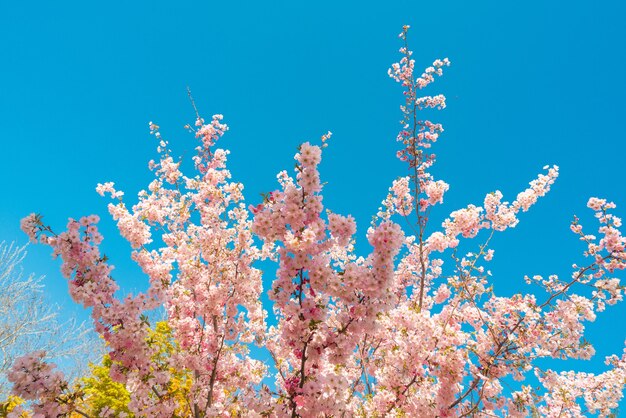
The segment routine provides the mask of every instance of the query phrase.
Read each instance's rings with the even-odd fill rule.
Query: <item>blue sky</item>
[[[407,170],[395,157],[401,90],[386,74],[388,66],[399,59],[397,34],[405,23],[412,26],[410,41],[418,69],[446,56],[453,64],[425,93],[447,95],[448,108],[431,116],[446,129],[435,149],[439,159],[433,174],[451,185],[443,206],[434,216],[438,223],[451,211],[471,203],[480,204],[485,194],[499,188],[511,201],[546,164],[559,164],[562,174],[550,194],[521,218],[519,226],[494,238],[495,258],[491,265],[496,289],[506,294],[524,290],[523,274],[568,274],[571,263],[580,261],[583,248],[567,227],[576,213],[589,231],[597,228],[584,204],[591,195],[615,201],[618,216],[626,216],[626,188],[623,181],[626,80],[626,6],[620,1],[589,2],[415,1],[391,2],[212,2],[1,2],[0,7],[0,240],[25,242],[18,220],[31,212],[41,212],[48,223],[61,230],[68,218],[95,213],[101,215],[105,251],[117,267],[114,276],[125,289],[144,289],[145,279],[129,259],[129,246],[118,236],[103,199],[93,191],[97,182],[114,181],[130,200],[151,180],[146,162],[156,156],[147,122],[156,122],[176,153],[190,159],[196,142],[182,127],[195,117],[184,90],[190,86],[202,115],[223,114],[230,128],[221,145],[231,150],[230,167],[235,179],[244,182],[249,203],[259,203],[261,193],[276,188],[275,173],[292,167],[297,145],[331,130],[334,134],[321,166],[323,180],[327,182],[324,203],[337,213],[352,213],[357,220],[360,248],[366,249],[364,234],[391,181]],[[575,367],[598,371],[605,355],[623,350],[625,309],[622,305],[605,313],[590,327],[589,338],[598,351],[598,360]],[[47,248],[31,245],[24,269],[46,275],[50,297],[68,312],[80,312],[67,297],[67,289]]]

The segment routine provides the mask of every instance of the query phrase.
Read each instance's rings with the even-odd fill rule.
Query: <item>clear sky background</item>
[[[525,274],[569,274],[571,263],[581,262],[583,247],[569,230],[569,222],[576,213],[590,233],[598,228],[585,204],[591,195],[615,201],[618,216],[626,216],[626,188],[624,184],[626,68],[626,7],[622,1],[448,1],[344,2],[319,0],[314,2],[278,1],[11,2],[0,2],[0,240],[26,242],[18,220],[32,212],[42,213],[46,222],[61,230],[69,217],[99,213],[105,238],[103,249],[117,267],[114,276],[126,290],[145,289],[146,279],[130,260],[128,244],[120,238],[106,210],[107,200],[94,193],[97,182],[112,181],[125,192],[128,204],[151,179],[146,162],[156,156],[154,139],[149,134],[148,121],[155,121],[178,155],[190,160],[196,140],[182,128],[195,119],[185,89],[191,87],[201,114],[223,113],[230,129],[220,145],[231,150],[230,167],[235,179],[244,183],[248,203],[260,203],[260,193],[276,189],[276,172],[292,168],[297,145],[331,130],[334,134],[321,166],[327,208],[356,216],[360,249],[367,250],[364,233],[392,181],[407,170],[395,157],[402,91],[386,74],[390,64],[399,60],[401,25],[411,25],[410,40],[418,70],[446,56],[453,64],[424,94],[446,94],[449,108],[432,115],[446,130],[435,150],[439,157],[433,174],[452,185],[434,219],[437,224],[451,211],[471,203],[480,205],[485,194],[499,188],[510,201],[548,164],[559,164],[562,173],[552,192],[522,217],[520,225],[494,238],[495,257],[491,264],[496,290],[504,295],[528,290],[522,279]],[[620,305],[599,316],[587,335],[599,353],[596,360],[571,366],[583,370],[602,370],[604,355],[622,352],[626,330],[626,308]],[[68,299],[67,288],[45,246],[30,246],[24,270],[45,275],[50,300],[62,305],[66,313],[85,314]]]

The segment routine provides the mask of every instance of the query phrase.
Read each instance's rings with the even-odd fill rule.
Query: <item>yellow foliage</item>
[[[190,371],[180,371],[169,367],[167,359],[178,350],[178,346],[172,335],[172,331],[166,321],[156,323],[155,328],[149,331],[147,341],[149,345],[157,349],[152,358],[153,371],[162,371],[166,370],[170,373],[171,379],[167,384],[155,389],[161,398],[168,399],[175,399],[178,407],[173,418],[192,416],[188,400],[193,380]],[[84,394],[82,409],[90,416],[100,416],[107,411],[111,417],[117,417],[124,414],[129,418],[134,417],[127,408],[130,401],[130,394],[124,385],[113,381],[110,377],[110,369],[113,363],[109,356],[105,355],[101,365],[91,365],[91,376],[81,379],[77,390],[82,390]]]
[[[19,397],[13,395],[9,395],[7,399],[0,403],[0,416],[5,416],[12,411],[18,406],[24,404],[24,400]],[[24,412],[20,416],[20,418],[29,418],[30,416],[28,413]]]

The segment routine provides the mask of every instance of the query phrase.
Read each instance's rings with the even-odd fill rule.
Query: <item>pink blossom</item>
[[[425,188],[425,192],[428,197],[428,202],[430,205],[434,205],[438,203],[443,203],[443,196],[445,192],[449,189],[449,185],[443,181],[440,180],[435,182],[433,181],[427,181]]]
[[[186,126],[200,142],[192,159],[196,170],[191,176],[183,174],[181,160],[174,160],[157,124],[148,125],[157,142],[158,158],[148,164],[155,178],[139,193],[135,205],[126,204],[112,182],[97,185],[96,191],[117,200],[108,210],[132,250],[131,256],[146,276],[146,293],[120,296],[107,258],[100,252],[101,236],[96,215],[70,220],[59,234],[32,213],[20,225],[30,239],[51,247],[53,257],[58,257],[73,300],[89,309],[96,331],[105,339],[113,363],[110,377],[124,385],[132,397],[128,407],[135,416],[170,417],[191,406],[199,416],[301,417],[404,416],[418,417],[491,416],[582,416],[586,414],[610,415],[621,401],[626,377],[626,355],[607,357],[606,370],[597,374],[539,368],[537,362],[545,358],[590,359],[595,348],[584,339],[586,327],[604,310],[624,299],[620,273],[626,269],[626,241],[619,229],[622,221],[611,212],[615,204],[595,197],[587,202],[599,224],[596,235],[584,233],[578,217],[570,225],[584,249],[581,257],[566,275],[529,273],[523,279],[541,292],[501,296],[485,264],[493,259],[496,234],[518,225],[526,211],[548,192],[558,176],[558,166],[549,166],[509,203],[500,191],[488,193],[483,201],[452,210],[440,226],[432,223],[449,185],[431,175],[436,159],[431,150],[442,137],[442,125],[415,117],[422,108],[445,108],[444,95],[418,97],[418,91],[430,85],[450,61],[438,59],[417,78],[406,25],[402,33],[401,59],[388,72],[404,89],[398,156],[409,171],[393,182],[366,234],[371,249],[358,253],[355,218],[325,209],[320,166],[330,133],[321,137],[321,146],[306,142],[298,150],[294,172],[280,171],[277,188],[250,204],[228,169],[228,151],[217,147],[228,129],[221,114]],[[15,394],[28,401],[32,417],[70,416],[77,406],[68,400],[82,397],[40,351],[18,358],[7,375]],[[149,326],[146,314],[162,308],[175,343],[168,357],[148,342]],[[173,369],[184,373],[191,388],[185,400],[170,394]],[[265,291],[273,304],[271,324],[260,300]],[[267,349],[264,361],[253,358],[252,343]],[[527,384],[533,372],[539,384]],[[277,269],[259,270],[271,262]],[[266,379],[274,379],[271,390]]]

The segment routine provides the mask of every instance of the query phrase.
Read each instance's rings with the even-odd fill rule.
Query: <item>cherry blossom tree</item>
[[[430,211],[443,203],[448,184],[430,174],[436,157],[429,151],[444,130],[440,124],[420,119],[420,109],[446,107],[444,95],[422,96],[420,91],[430,85],[450,62],[438,59],[419,76],[407,44],[407,27],[400,33],[402,58],[388,73],[404,90],[398,157],[408,165],[409,175],[395,180],[366,234],[372,251],[361,257],[354,252],[356,226],[354,218],[324,209],[318,164],[332,134],[323,135],[320,144],[303,143],[296,155],[295,177],[284,171],[278,174],[279,187],[256,206],[245,206],[242,184],[232,181],[227,166],[227,151],[215,146],[227,129],[220,114],[207,121],[199,116],[191,130],[200,141],[194,161],[196,172],[191,178],[182,173],[156,123],[149,126],[158,143],[159,161],[149,163],[156,177],[130,207],[112,182],[98,185],[97,192],[113,197],[108,209],[149,281],[148,292],[117,299],[118,286],[110,277],[112,267],[101,251],[96,215],[68,221],[67,230],[57,233],[34,214],[24,219],[21,227],[33,240],[50,246],[61,263],[73,300],[90,309],[96,329],[108,343],[112,379],[125,385],[131,395],[128,409],[136,416],[171,417],[187,403],[190,416],[360,417],[545,416],[609,416],[618,406],[626,379],[626,354],[606,358],[607,370],[599,374],[563,372],[540,368],[536,361],[545,358],[590,359],[595,349],[583,339],[586,322],[622,299],[623,288],[615,274],[626,268],[625,239],[618,230],[622,222],[610,212],[616,205],[603,199],[591,198],[588,204],[599,222],[598,236],[588,234],[575,217],[570,230],[585,246],[582,263],[573,265],[569,276],[525,277],[543,289],[539,294],[494,295],[486,265],[495,255],[490,243],[493,235],[517,226],[519,213],[526,211],[550,190],[558,175],[558,166],[544,167],[544,171],[509,203],[499,191],[487,194],[482,202],[452,211],[441,226],[430,223]],[[15,394],[32,402],[32,410],[44,416],[66,416],[76,412],[79,404],[62,374],[35,352],[17,360],[9,376]],[[147,312],[164,306],[177,349],[155,364],[156,348],[149,343]],[[260,299],[264,282],[257,261],[271,259],[279,266],[269,290],[277,325],[268,327]],[[174,370],[192,378],[186,399],[168,396]],[[250,345],[266,347],[274,361],[271,365],[252,358]],[[463,255],[458,248],[462,241],[476,249]]]

